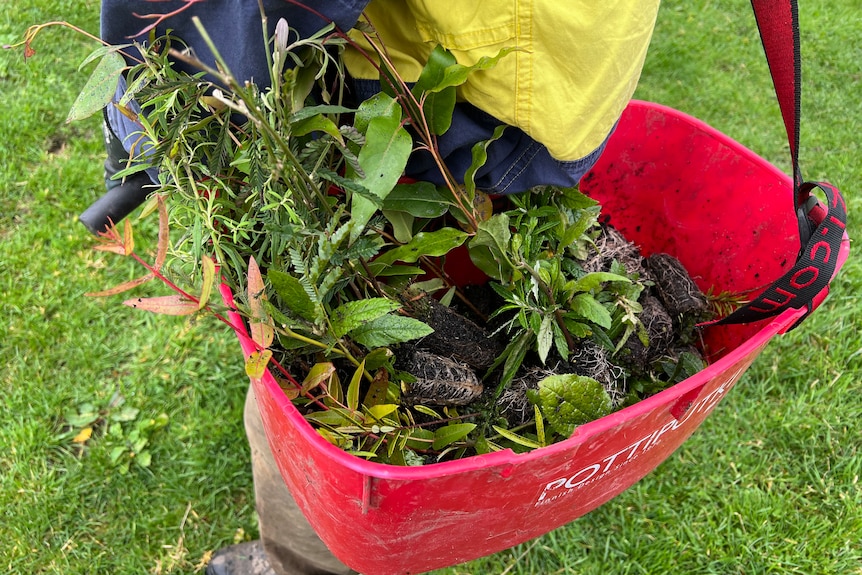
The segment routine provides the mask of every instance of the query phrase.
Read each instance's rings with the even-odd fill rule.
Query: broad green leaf
[[[322,115],[315,115],[298,122],[291,126],[291,135],[295,137],[303,136],[315,132],[323,132],[331,136],[339,142],[343,144],[343,139],[339,129],[334,122],[327,117]]]
[[[466,82],[469,76],[472,72],[491,69],[496,66],[500,59],[515,51],[523,49],[516,47],[508,47],[501,49],[495,56],[482,56],[476,63],[471,66],[457,64],[449,67],[445,70],[443,79],[434,87],[430,90],[437,91],[441,91],[451,86],[458,86]]]
[[[403,243],[408,243],[413,237],[413,226],[415,219],[411,214],[403,211],[392,211],[383,209],[382,212],[385,218],[389,221],[392,226],[393,235],[398,242]]]
[[[456,101],[456,86],[450,86],[437,90],[445,79],[447,69],[458,64],[455,57],[441,46],[437,45],[432,51],[416,83],[411,91],[418,101],[424,99],[422,111],[432,133],[436,135],[441,135],[447,131],[451,125],[452,117]]]
[[[333,311],[330,318],[333,332],[336,337],[341,337],[366,324],[400,308],[399,303],[383,298],[371,298],[362,300],[352,301],[341,305]]]
[[[505,281],[512,266],[506,254],[511,237],[509,219],[506,214],[502,213],[493,216],[488,220],[480,222],[476,234],[469,243],[469,251],[470,257],[474,264],[488,276],[499,281]]]
[[[570,302],[569,307],[571,311],[584,318],[606,329],[610,329],[612,322],[612,316],[604,306],[588,293],[581,293],[574,297]]]
[[[611,399],[601,383],[591,378],[573,374],[560,374],[547,377],[539,382],[538,389],[529,395],[540,407],[545,418],[555,431],[565,437],[571,436],[577,426],[594,420],[609,414],[612,408]]]
[[[434,332],[430,326],[414,318],[392,314],[387,314],[352,330],[349,335],[355,342],[369,349],[378,348],[422,338]]]
[[[439,428],[434,432],[432,448],[436,450],[442,449],[464,438],[476,428],[476,424],[470,423],[456,423]]]
[[[135,457],[135,461],[137,465],[144,468],[148,468],[151,464],[152,458],[152,454],[147,449],[138,453]]]
[[[391,97],[385,106],[380,107],[381,114],[370,119],[365,134],[367,140],[357,156],[365,177],[356,181],[377,198],[384,199],[393,188],[403,172],[412,149],[412,138],[402,126],[401,107]],[[352,195],[351,218],[354,224],[351,234],[351,242],[361,234],[377,208],[374,203],[359,195]],[[389,97],[379,94],[375,98],[381,99]]]
[[[193,314],[199,311],[197,302],[186,299],[182,296],[178,295],[169,295],[146,298],[136,298],[124,301],[122,304],[138,309],[164,315],[180,316]]]
[[[341,408],[335,408],[325,411],[321,411],[310,413],[305,415],[305,419],[309,421],[333,427],[343,426],[352,424],[353,420],[346,411]]]
[[[100,60],[84,87],[74,102],[66,119],[66,123],[86,118],[100,111],[108,105],[115,94],[120,76],[126,67],[126,63],[122,56],[115,51],[108,51]]]
[[[430,430],[423,428],[415,428],[410,431],[409,437],[406,443],[407,448],[419,450],[426,450],[431,447],[435,439],[435,433]]]
[[[284,305],[290,312],[303,319],[311,322],[315,322],[317,318],[316,312],[317,308],[297,278],[287,273],[275,269],[271,269],[267,271],[267,276],[273,288],[278,295]]]
[[[420,218],[433,218],[441,216],[446,213],[449,201],[446,196],[440,193],[436,186],[428,182],[417,182],[412,184],[397,184],[383,201],[383,209],[390,211],[399,211],[408,213],[413,216]]]
[[[110,45],[106,45],[100,46],[92,51],[87,57],[82,60],[78,66],[78,71],[81,71],[88,64],[93,61],[104,57],[109,53],[118,53],[120,51],[133,46],[133,44],[116,45],[112,44]]]
[[[389,264],[399,261],[412,264],[424,256],[433,257],[443,256],[453,249],[463,244],[469,234],[453,228],[444,228],[430,232],[420,232],[408,243],[385,252],[373,261],[374,265]]]

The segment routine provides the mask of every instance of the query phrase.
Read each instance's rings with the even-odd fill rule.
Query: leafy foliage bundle
[[[157,278],[174,291],[173,295],[127,300],[128,305],[158,313],[191,314],[209,312],[237,331],[210,295],[218,278],[232,288],[258,350],[245,361],[250,378],[260,378],[269,367],[296,406],[327,440],[358,456],[393,464],[416,464],[507,448],[532,449],[571,435],[575,427],[643,397],[702,368],[701,360],[690,344],[692,325],[705,314],[705,300],[672,318],[653,295],[656,278],[637,254],[602,251],[616,232],[599,224],[599,206],[575,189],[544,188],[494,201],[476,188],[472,177],[486,160],[486,149],[505,129],[473,149],[473,164],[460,183],[447,169],[436,148],[436,138],[450,128],[457,88],[473,72],[491,67],[511,50],[464,67],[442,48],[435,49],[416,84],[403,82],[371,28],[363,28],[381,71],[382,93],[353,107],[344,101],[344,72],[337,54],[352,40],[330,27],[301,40],[281,20],[268,42],[270,86],[238,82],[219,56],[215,70],[196,60],[175,37],[151,38],[140,62],[129,68],[119,52],[127,47],[104,47],[93,54],[100,62],[73,113],[75,118],[100,109],[111,96],[103,86],[123,72],[129,87],[118,108],[141,125],[136,157],[118,177],[157,167],[160,182],[143,214],[159,213],[159,242],[152,264],[137,254],[130,222],[106,232],[98,248],[136,258],[149,273],[96,295],[115,295]],[[480,303],[449,277],[446,260],[460,250],[490,279]],[[413,153],[431,154],[448,185],[400,181]],[[190,75],[173,66],[178,59],[201,71]],[[214,54],[219,53],[202,28],[198,29]]]

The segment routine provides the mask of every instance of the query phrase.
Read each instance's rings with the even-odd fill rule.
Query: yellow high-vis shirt
[[[471,65],[484,56],[494,56],[504,47],[517,47],[491,70],[475,72],[459,90],[459,97],[507,124],[518,127],[544,146],[557,160],[570,161],[583,158],[602,144],[635,91],[654,26],[660,0],[372,0],[365,11],[368,21],[375,27],[402,78],[415,82],[432,49],[438,44],[449,50],[461,64]],[[344,57],[350,75],[360,79],[377,79],[377,70],[357,51],[349,48]],[[362,46],[367,46],[356,29],[350,33]]]

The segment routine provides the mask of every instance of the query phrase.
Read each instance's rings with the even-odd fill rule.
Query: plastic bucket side
[[[569,440],[520,456],[508,451],[417,468],[404,468],[371,463],[348,455],[325,441],[305,422],[269,374],[253,383],[271,446],[284,479],[318,534],[342,561],[366,575],[422,572],[495,552],[550,531],[605,503],[643,477],[671,454],[701,423],[773,336],[793,325],[803,312],[790,310],[772,321],[753,325],[710,328],[706,340],[714,363],[695,376],[647,400],[582,427]],[[612,223],[647,252],[667,251],[680,258],[704,288],[741,290],[756,288],[780,274],[793,260],[797,249],[792,213],[775,190],[785,189],[784,198],[789,201],[789,180],[765,161],[700,122],[668,108],[635,101],[625,113],[600,162],[584,180],[583,189],[601,201]],[[240,338],[246,354],[253,349],[247,338]],[[752,194],[764,201],[752,202]]]

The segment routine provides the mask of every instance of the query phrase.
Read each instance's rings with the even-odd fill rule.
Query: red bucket
[[[606,503],[654,469],[681,445],[730,390],[772,337],[792,327],[805,310],[787,310],[773,320],[754,324],[710,327],[703,336],[710,365],[694,376],[635,405],[578,428],[569,440],[521,455],[506,451],[419,467],[402,467],[371,463],[348,454],[328,443],[303,419],[268,372],[253,384],[267,436],[286,484],[319,536],[341,561],[365,575],[387,575],[419,573],[485,556],[547,533]],[[701,122],[667,107],[635,101],[627,108],[599,163],[584,177],[580,189],[601,202],[606,216],[626,237],[640,245],[644,253],[667,252],[679,258],[703,290],[740,292],[764,287],[792,267],[799,248],[797,227],[792,208],[792,181],[765,160]],[[838,266],[846,261],[850,244],[845,235]],[[239,336],[245,354],[255,350],[248,337]],[[826,288],[814,301],[818,305],[828,293]]]

